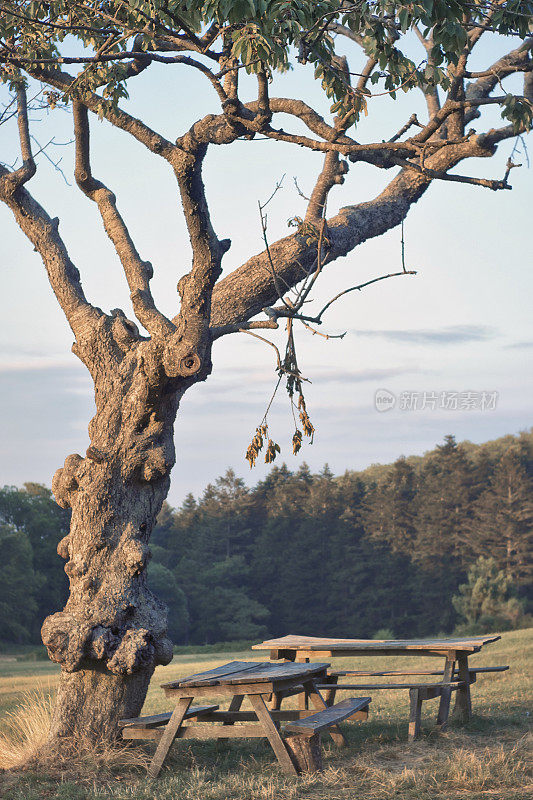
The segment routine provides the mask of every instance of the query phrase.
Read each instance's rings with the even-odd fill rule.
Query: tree
[[[173,425],[183,393],[211,374],[213,341],[236,332],[276,328],[286,319],[288,331],[286,353],[278,358],[278,370],[300,415],[293,442],[295,451],[313,429],[306,411],[292,330],[298,323],[317,328],[332,301],[312,314],[307,304],[322,269],[363,242],[398,226],[433,181],[445,180],[507,190],[511,161],[501,180],[464,176],[450,171],[465,159],[491,157],[501,142],[531,128],[533,88],[529,28],[533,7],[530,1],[408,3],[331,0],[148,0],[68,3],[4,0],[0,20],[0,75],[11,89],[17,114],[22,166],[0,166],[0,197],[43,261],[54,292],[74,334],[73,352],[86,366],[94,381],[96,414],[88,426],[91,443],[85,455],[70,454],[52,481],[57,503],[72,510],[71,532],[57,545],[71,585],[65,609],[46,618],[41,638],[62,671],[51,735],[116,735],[118,718],[138,715],[155,665],[168,663],[172,656],[164,606],[148,589],[145,572],[151,530],[167,493],[174,460]],[[259,136],[315,150],[324,161],[309,199],[305,219],[295,218],[293,234],[269,244],[264,213],[265,249],[220,281],[221,263],[232,242],[215,235],[201,174],[207,149]],[[105,119],[169,165],[176,178],[192,248],[192,267],[178,279],[180,305],[172,319],[156,307],[150,287],[154,267],[139,255],[111,189],[92,174],[89,123],[91,113]],[[50,106],[72,106],[76,185],[97,207],[128,281],[134,313],[144,332],[118,308],[108,314],[85,298],[79,272],[69,255],[58,223],[26,188],[36,171],[26,88],[40,81]],[[200,71],[217,95],[217,107],[172,142],[151,127],[148,113],[140,120],[119,106],[136,77],[156,64]],[[423,123],[414,114],[394,133],[385,129],[379,141],[362,145],[350,132],[378,94],[395,92],[422,89],[428,111]],[[328,193],[343,181],[350,162],[392,171],[394,176],[379,196],[326,217]],[[297,61],[302,69],[313,70],[331,104],[332,123],[303,100],[273,95],[271,79]],[[515,37],[514,47],[494,63],[472,72],[468,59],[485,32]],[[248,453],[251,463],[264,445],[268,461],[278,452],[265,423],[260,427]],[[498,105],[506,124],[486,128],[483,110]],[[256,99],[243,103],[243,72],[256,81]],[[344,45],[363,56],[363,66],[353,70],[342,53]],[[501,91],[502,81],[523,73],[523,90]],[[423,65],[404,54],[420,38]],[[288,131],[276,123],[281,113],[299,125]],[[479,133],[469,127],[479,118]]]
[[[459,586],[459,594],[452,597],[452,602],[457,612],[463,619],[462,630],[471,634],[482,634],[491,630],[512,628],[516,626],[523,613],[523,608],[520,602],[514,597],[509,596],[511,581],[509,577],[503,570],[499,570],[495,558],[485,558],[481,555],[472,566],[468,574],[468,582]]]
[[[2,562],[0,566],[0,640],[18,643],[28,641],[31,634],[30,624],[36,609],[36,595],[41,583],[39,577],[34,571],[32,561],[32,549],[28,536],[22,531],[0,522],[0,546],[2,554]]]
[[[63,605],[68,597],[68,582],[57,555],[56,549],[59,541],[68,533],[70,514],[57,506],[49,489],[38,484],[26,483],[23,489],[18,490],[13,487],[4,487],[0,492],[0,520],[26,535],[31,549],[33,569],[38,579],[38,590],[35,597],[39,612],[30,616],[26,610],[24,618],[32,641],[39,641],[41,627],[43,619]],[[33,592],[28,581],[28,597],[32,596]]]
[[[498,461],[487,489],[481,494],[474,507],[474,515],[471,525],[471,547],[474,552],[490,555],[509,578],[517,583],[528,586],[531,579],[531,553],[533,537],[533,506],[531,500],[531,479],[527,473],[517,447],[512,445]]]

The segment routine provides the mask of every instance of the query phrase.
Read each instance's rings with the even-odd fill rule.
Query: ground
[[[374,691],[368,722],[344,725],[350,746],[339,751],[326,743],[324,772],[296,779],[283,776],[269,746],[261,741],[177,742],[155,786],[145,780],[143,766],[150,754],[152,745],[116,756],[103,752],[78,757],[76,769],[59,759],[45,767],[8,771],[0,776],[0,797],[4,800],[231,800],[384,800],[529,800],[533,799],[533,775],[527,764],[532,742],[530,728],[533,710],[525,704],[532,697],[530,677],[533,652],[533,629],[504,633],[501,640],[470,660],[472,664],[510,664],[509,672],[480,677],[473,687],[474,718],[468,726],[451,725],[446,733],[436,733],[434,726],[438,700],[423,704],[422,738],[412,746],[407,744],[408,693],[404,691]],[[54,691],[59,671],[49,662],[16,660],[16,655],[0,657],[0,729],[6,730],[10,712],[17,709],[26,692],[37,690],[45,697]],[[158,684],[232,660],[262,660],[260,652],[242,652],[177,655],[169,666],[157,668],[145,705],[145,713],[169,710]],[[336,659],[335,667],[383,668],[383,658]],[[436,666],[435,659],[389,658],[386,663],[387,668]],[[41,720],[46,717],[46,702],[41,701]]]

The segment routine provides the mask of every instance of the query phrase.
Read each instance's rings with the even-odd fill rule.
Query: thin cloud
[[[381,338],[399,343],[445,346],[445,345],[484,341],[494,338],[497,332],[495,328],[487,326],[469,325],[457,325],[434,329],[374,330],[351,330],[355,335],[377,338]]]
[[[415,368],[401,367],[396,367],[392,368],[372,369],[366,369],[358,371],[352,371],[343,369],[325,368],[319,368],[312,370],[311,378],[315,384],[319,381],[324,383],[328,381],[333,382],[341,382],[345,384],[371,382],[380,381],[384,379],[397,377],[403,375],[409,374],[419,371]]]
[[[504,345],[504,349],[526,349],[533,348],[533,341],[521,341],[517,342],[511,343]]]

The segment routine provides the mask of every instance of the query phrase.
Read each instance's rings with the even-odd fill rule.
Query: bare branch
[[[78,99],[91,111],[97,114],[102,114],[112,125],[129,133],[153,153],[169,160],[175,149],[175,145],[153,130],[140,120],[118,108],[113,108],[112,104],[94,92],[84,90]],[[27,67],[26,71],[31,77],[55,87],[60,91],[68,93],[75,78],[66,72],[36,67],[35,68]]]
[[[78,101],[73,101],[74,130],[76,147],[75,166],[75,176],[77,184],[87,197],[97,203],[106,232],[111,240],[121,261],[130,290],[132,303],[137,320],[152,334],[163,338],[175,332],[175,326],[156,308],[150,289],[149,282],[153,274],[152,264],[141,259],[134,245],[127,228],[116,206],[116,197],[102,182],[93,178],[90,165],[89,125],[87,108]]]
[[[0,165],[0,198],[11,210],[18,225],[40,255],[45,265],[51,286],[78,341],[90,334],[98,320],[104,316],[100,310],[93,307],[86,299],[81,286],[79,273],[70,259],[58,230],[59,220],[50,218],[44,209],[29,193],[24,187],[19,185],[14,192],[9,170]]]
[[[390,142],[394,142],[401,138],[401,136],[409,130],[412,126],[416,126],[422,128],[423,126],[418,120],[416,113],[413,113],[406,123],[400,129],[397,133],[388,140]]]
[[[16,88],[16,94],[19,138],[22,163],[21,167],[6,176],[5,180],[8,186],[11,186],[11,191],[14,192],[21,186],[27,182],[35,175],[36,167],[31,148],[31,139],[29,129],[27,100],[26,91],[23,85],[19,84]]]
[[[222,326],[218,328],[211,328],[211,338],[215,340],[223,336],[231,333],[248,332],[252,330],[263,329],[278,329],[279,327],[278,323],[274,320],[265,320],[263,321],[255,321],[244,323],[241,325],[232,325]]]

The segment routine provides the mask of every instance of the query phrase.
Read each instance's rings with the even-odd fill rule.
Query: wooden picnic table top
[[[197,673],[167,684],[162,684],[162,688],[180,688],[221,687],[238,684],[274,683],[278,681],[299,681],[325,672],[330,665],[326,663],[288,663],[278,664],[271,662],[246,662],[234,661],[208,671]]]
[[[468,653],[479,652],[484,645],[500,640],[500,635],[452,638],[380,640],[372,639],[359,639],[325,638],[294,635],[290,634],[284,637],[268,640],[252,646],[252,650],[267,649],[281,651],[312,651],[334,653],[396,653],[400,652],[421,654],[431,651],[458,651]]]

